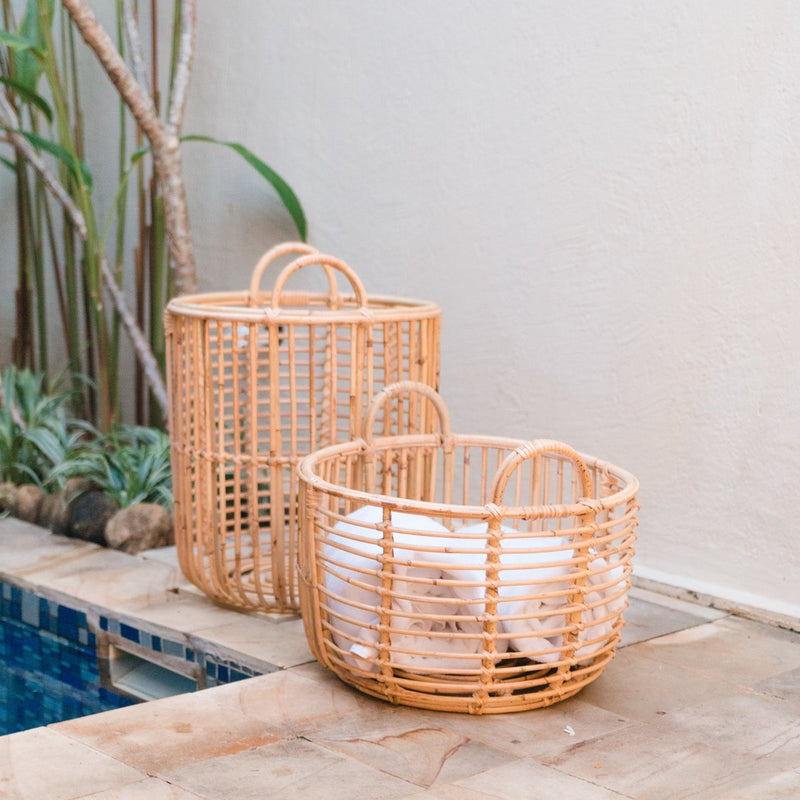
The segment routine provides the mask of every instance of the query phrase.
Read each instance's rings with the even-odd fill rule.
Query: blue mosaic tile
[[[81,613],[65,606],[58,606],[58,632],[60,636],[73,641],[77,641],[78,629],[80,622]]]
[[[161,637],[152,634],[152,649],[156,652],[161,652],[162,648],[162,642]]]
[[[119,627],[120,635],[124,638],[138,644],[140,637],[140,632],[138,629],[126,624],[121,623]]]
[[[22,593],[21,610],[21,617],[22,621],[35,628],[39,629],[40,605],[40,598],[30,592],[26,591]]]

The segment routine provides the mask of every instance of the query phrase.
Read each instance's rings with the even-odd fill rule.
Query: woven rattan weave
[[[386,384],[409,378],[436,387],[439,368],[440,309],[433,303],[386,296],[368,296],[359,278],[347,264],[301,243],[286,243],[266,253],[254,270],[249,291],[183,296],[170,301],[165,312],[176,537],[180,565],[187,578],[217,601],[239,608],[272,611],[295,611],[299,604],[295,567],[298,523],[296,464],[301,456],[321,446],[352,438],[360,430],[362,409]],[[307,267],[321,268],[328,282],[327,292],[291,291],[285,288],[290,276]],[[294,256],[279,274],[271,291],[261,291],[258,286],[269,263]],[[379,421],[387,433],[405,432],[407,421],[394,412]],[[339,293],[337,275],[349,281],[350,293]],[[435,415],[418,420],[428,430],[435,429]]]
[[[321,449],[300,461],[299,470],[302,513],[299,562],[302,611],[307,637],[317,659],[346,682],[371,695],[396,703],[429,709],[475,713],[499,713],[543,707],[572,696],[602,673],[620,637],[634,550],[638,481],[626,471],[552,440],[528,441],[452,434],[448,413],[439,395],[425,385],[402,382],[379,393],[366,413],[361,438]],[[412,395],[437,409],[441,431],[409,435],[373,435],[373,425],[399,398]]]

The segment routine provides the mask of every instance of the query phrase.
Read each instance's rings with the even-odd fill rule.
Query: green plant
[[[56,468],[55,473],[59,479],[78,477],[107,493],[123,508],[136,503],[149,502],[171,507],[172,503],[171,473],[168,436],[160,430],[135,426],[120,425]]]
[[[70,396],[69,392],[58,392],[48,385],[43,376],[9,366],[3,371],[0,383],[0,480],[21,483],[33,482],[38,485],[48,482],[55,467],[83,452],[87,446],[87,435],[92,433],[91,426],[70,417],[67,412]]]
[[[62,490],[69,478],[80,478],[83,491],[92,486],[107,492],[122,507],[141,502],[151,502],[172,507],[171,475],[168,437],[162,430],[140,426],[118,425],[106,434],[100,434],[87,422],[73,418],[69,411],[69,392],[57,391],[39,374],[9,366],[3,371],[0,383],[0,480],[18,484],[33,483],[49,490]]]

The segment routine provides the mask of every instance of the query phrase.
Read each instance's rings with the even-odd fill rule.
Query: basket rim
[[[330,296],[323,292],[293,290],[281,294],[286,307],[269,308],[272,296],[272,291],[259,292],[257,305],[247,305],[252,296],[249,292],[242,290],[181,295],[172,299],[166,304],[165,313],[189,317],[261,323],[277,318],[282,322],[305,323],[312,321],[328,320],[362,322],[366,319],[385,320],[408,316],[415,319],[427,317],[434,318],[441,315],[441,308],[433,301],[392,295],[368,294],[366,311],[358,307],[355,295],[342,293],[339,297],[341,301],[349,305],[344,308],[331,309],[324,306]],[[309,306],[307,311],[290,306],[293,301]],[[314,300],[322,305],[310,306]]]
[[[575,504],[561,504],[526,506],[465,505],[454,503],[449,504],[395,497],[378,493],[369,493],[326,481],[313,471],[322,460],[338,455],[349,455],[355,452],[382,451],[400,443],[404,446],[420,447],[433,445],[442,446],[445,440],[441,434],[415,434],[413,435],[374,437],[370,445],[362,438],[323,447],[302,457],[297,464],[297,473],[299,481],[331,496],[358,501],[400,512],[418,512],[426,515],[467,518],[482,520],[496,518],[498,513],[502,518],[523,519],[577,516],[608,510],[634,498],[639,490],[639,481],[632,473],[608,461],[581,452],[577,453],[590,468],[605,469],[615,477],[624,480],[626,484],[621,490],[605,497],[579,499]],[[484,435],[451,434],[448,441],[454,445],[515,448],[525,444],[530,440]]]

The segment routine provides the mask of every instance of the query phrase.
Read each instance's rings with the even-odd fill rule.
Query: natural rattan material
[[[384,385],[408,378],[436,387],[439,369],[440,309],[433,303],[393,297],[367,295],[360,280],[346,263],[299,243],[289,243],[270,250],[256,265],[249,291],[182,296],[171,301],[165,310],[176,536],[180,565],[187,578],[218,602],[239,608],[272,611],[295,611],[299,605],[296,565],[298,512],[296,466],[300,457],[319,447],[354,437],[361,428],[361,411]],[[287,278],[308,266],[322,267],[328,282],[327,293],[286,290]],[[435,416],[416,417],[408,411],[385,415],[379,421],[386,433],[401,433],[418,424],[421,430],[434,430]],[[288,255],[299,256],[281,271],[271,292],[258,289],[264,270],[271,262]],[[351,287],[350,293],[339,293],[336,276],[344,275]]]
[[[499,713],[543,707],[572,696],[602,673],[620,637],[634,553],[638,481],[628,472],[554,441],[528,441],[452,434],[445,404],[430,387],[403,381],[378,394],[367,413],[362,438],[320,449],[300,461],[301,528],[299,561],[302,611],[307,637],[316,658],[346,682],[371,695],[396,703],[428,709],[475,713]],[[440,433],[372,436],[372,424],[392,401],[407,393],[428,398],[439,412]],[[549,638],[539,638],[528,632],[544,627]]]

